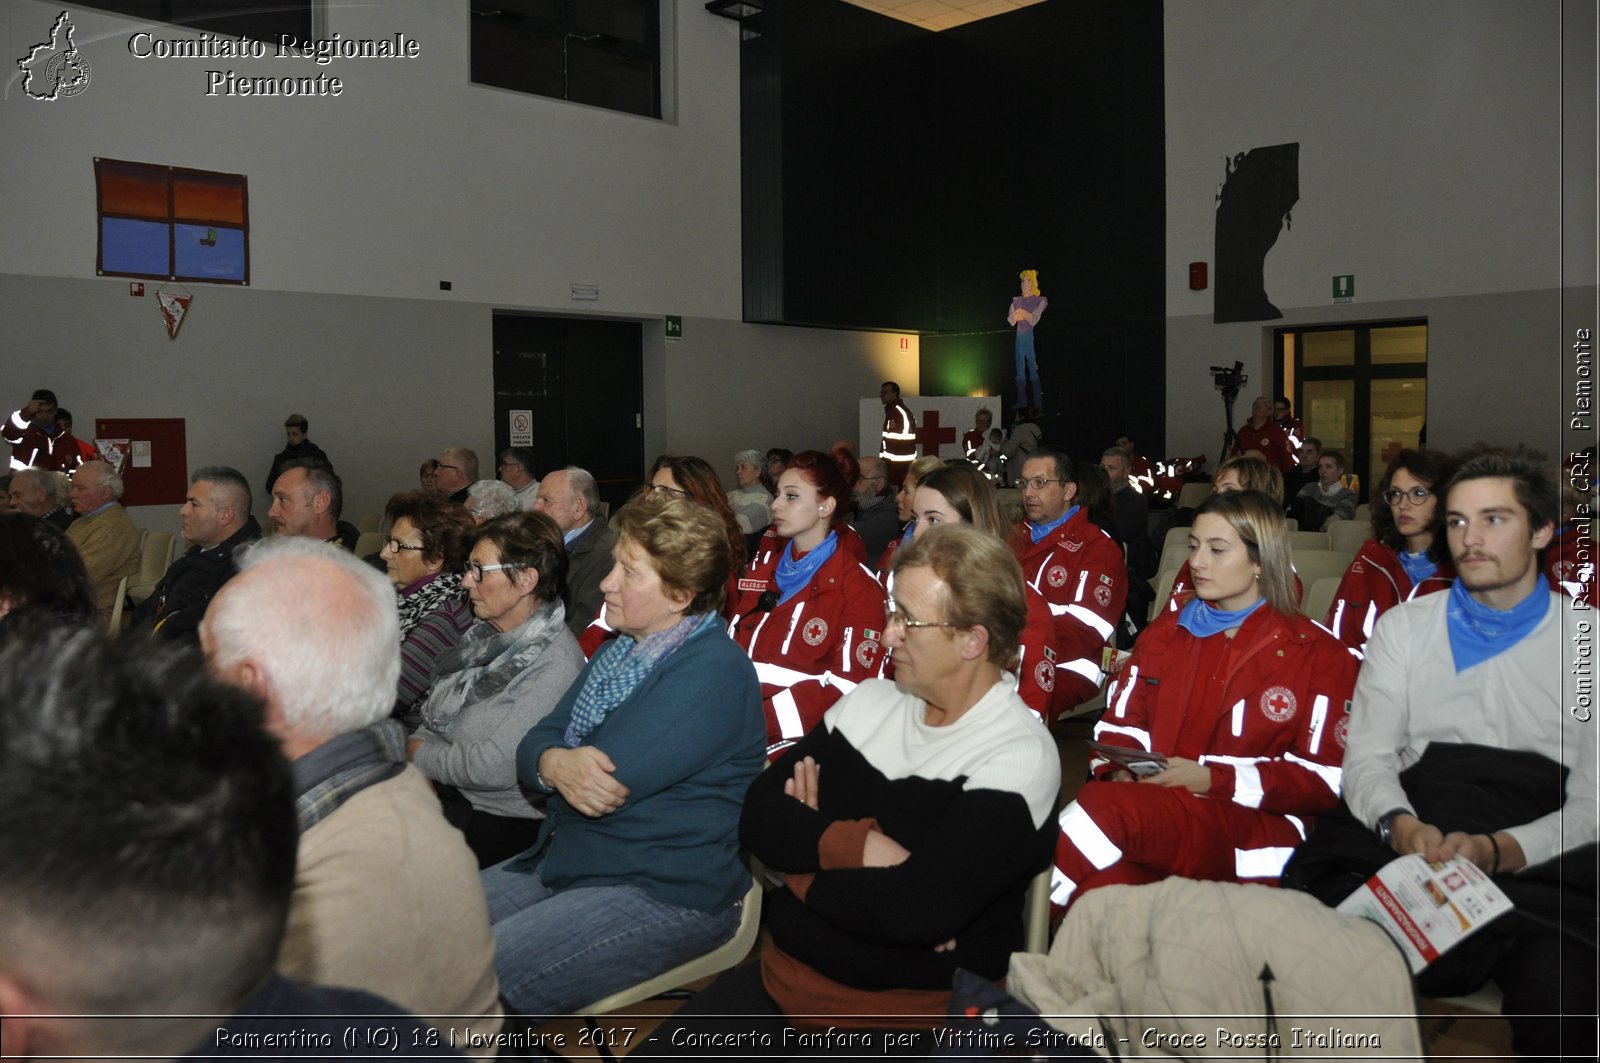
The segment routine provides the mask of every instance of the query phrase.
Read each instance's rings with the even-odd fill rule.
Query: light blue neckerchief
[[[1459,579],[1452,584],[1447,612],[1447,631],[1456,672],[1461,672],[1512,648],[1538,626],[1550,608],[1551,596],[1547,580],[1541,572],[1532,593],[1509,610],[1497,610],[1480,602],[1471,595],[1464,581]]]
[[[1414,586],[1437,573],[1437,564],[1429,558],[1426,551],[1414,554],[1403,550],[1398,552],[1401,565]]]
[[[1245,619],[1265,603],[1264,597],[1243,608],[1231,611],[1221,610],[1198,598],[1191,599],[1179,613],[1178,624],[1198,638],[1205,638],[1241,625]]]
[[[779,605],[783,604],[810,583],[818,570],[836,551],[838,544],[838,533],[830,531],[827,537],[815,548],[798,561],[793,558],[794,544],[792,539],[785,546],[774,574],[774,579],[780,591]]]
[[[1044,525],[1035,525],[1030,523],[1030,534],[1032,542],[1037,544],[1072,517],[1081,507],[1074,504],[1062,516],[1054,521]]]

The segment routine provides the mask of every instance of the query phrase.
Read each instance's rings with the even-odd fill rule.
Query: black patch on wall
[[[1280,319],[1283,313],[1271,302],[1264,289],[1264,261],[1283,227],[1291,225],[1291,209],[1298,199],[1298,142],[1252,149],[1227,161],[1225,180],[1217,196],[1215,239],[1216,282],[1214,300],[1214,323]]]

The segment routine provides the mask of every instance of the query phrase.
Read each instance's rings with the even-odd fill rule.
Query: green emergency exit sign
[[[1354,274],[1349,275],[1333,275],[1332,280],[1332,298],[1334,303],[1352,302],[1355,296]]]
[[[678,316],[667,315],[665,318],[665,335],[668,340],[681,340],[683,335],[682,317]]]

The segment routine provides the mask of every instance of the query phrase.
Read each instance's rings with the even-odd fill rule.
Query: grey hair
[[[478,480],[471,484],[468,490],[467,507],[474,517],[479,517],[486,520],[518,511],[519,507],[515,492],[510,486],[500,480]]]
[[[735,463],[746,463],[759,470],[764,469],[766,464],[765,457],[761,451],[753,449],[746,449],[738,452],[734,457]]]
[[[588,516],[592,518],[599,516],[601,509],[601,501],[596,480],[590,472],[578,466],[567,466],[565,470],[568,474],[570,489],[575,496],[581,496],[585,501]]]
[[[213,601],[203,623],[213,638],[215,663],[224,670],[248,659],[258,663],[287,725],[302,735],[330,738],[365,727],[388,717],[395,699],[400,669],[398,614],[394,590],[380,572],[336,546],[303,537],[275,536],[245,550],[239,560],[240,573]]]
[[[211,483],[215,489],[220,489],[223,503],[235,511],[237,523],[242,523],[250,516],[253,500],[249,485],[242,473],[231,467],[215,465],[198,468],[191,476],[191,485],[203,481]]]
[[[15,471],[11,478],[14,487],[23,478],[34,482],[58,505],[64,505],[68,497],[67,491],[70,481],[64,474],[55,471],[31,467]]]
[[[447,448],[442,452],[441,457],[449,458],[459,469],[467,481],[471,482],[479,479],[479,460],[476,454],[471,448],[453,446]]]
[[[1123,464],[1123,466],[1131,471],[1132,459],[1132,455],[1128,449],[1118,446],[1113,446],[1105,449],[1102,453],[1102,457],[1117,457]]]
[[[124,492],[124,481],[116,469],[106,462],[97,460],[83,462],[79,467],[78,472],[90,469],[98,470],[101,485],[110,490],[113,498],[120,500]]]

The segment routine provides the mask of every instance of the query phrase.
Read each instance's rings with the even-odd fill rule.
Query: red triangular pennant
[[[175,338],[194,296],[186,294],[182,295],[161,290],[156,293],[159,307],[169,335],[169,340]]]

